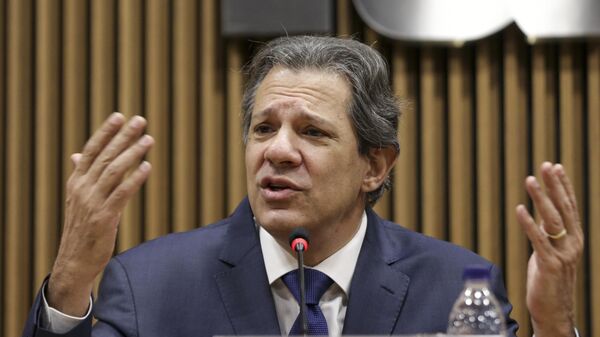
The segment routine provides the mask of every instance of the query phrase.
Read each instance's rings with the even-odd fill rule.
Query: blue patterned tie
[[[333,280],[323,273],[314,269],[305,269],[306,305],[307,303],[306,316],[308,328],[307,335],[320,335],[324,336],[328,335],[328,329],[326,320],[319,306],[320,299],[325,292],[332,284]],[[286,274],[281,278],[291,292],[298,303],[300,303],[300,295],[298,273],[297,269]],[[302,334],[302,320],[299,314],[289,334],[290,335],[298,335]]]

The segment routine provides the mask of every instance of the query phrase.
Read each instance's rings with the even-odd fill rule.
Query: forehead
[[[309,68],[307,69],[297,70],[276,66],[267,74],[257,89],[255,100],[253,115],[268,110],[279,107],[295,107],[317,112],[321,110],[338,113],[343,112],[345,116],[351,95],[349,84],[343,76],[330,71]]]

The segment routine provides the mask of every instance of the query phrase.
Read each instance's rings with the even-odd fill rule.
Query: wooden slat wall
[[[420,139],[422,152],[428,154],[421,157],[422,182],[421,187],[422,192],[420,202],[422,209],[422,232],[426,234],[443,240],[446,236],[447,216],[446,175],[447,171],[446,158],[446,132],[447,126],[445,106],[446,92],[444,77],[445,73],[442,50],[432,47],[424,47],[421,56],[420,91],[422,130]]]
[[[117,247],[120,251],[169,232],[191,229],[228,215],[245,195],[245,165],[239,118],[244,74],[240,70],[256,45],[248,40],[220,38],[218,22],[219,1],[171,0],[0,0],[0,218],[3,225],[0,235],[0,336],[19,336],[28,308],[42,278],[49,272],[59,242],[65,182],[72,169],[70,154],[79,151],[92,131],[113,111],[144,115],[148,120],[148,131],[157,141],[147,158],[153,165],[152,177],[124,213]],[[574,180],[588,239],[578,278],[577,321],[582,335],[600,336],[600,247],[590,243],[600,240],[600,79],[600,43],[596,41],[553,42],[531,46],[514,26],[484,40],[457,47],[398,42],[385,39],[364,25],[354,11],[350,0],[337,0],[337,34],[354,35],[379,49],[390,61],[393,89],[400,98],[404,114],[400,123],[401,154],[393,175],[393,189],[376,208],[385,216],[409,228],[465,246],[498,263],[503,268],[508,291],[515,308],[513,315],[521,322],[520,336],[531,335],[524,301],[527,258],[531,250],[513,214],[516,203],[530,204],[523,189],[524,177],[536,173],[542,160],[561,160]]]
[[[225,212],[224,201],[225,185],[224,181],[225,175],[224,165],[225,161],[224,130],[225,113],[223,107],[223,68],[220,61],[221,46],[217,38],[218,34],[217,16],[218,0],[206,0],[201,2],[201,46],[200,66],[201,76],[201,90],[199,94],[201,98],[201,115],[199,129],[201,136],[201,145],[199,154],[201,170],[200,180],[197,187],[201,192],[201,214],[200,219],[201,223],[212,223],[222,217]]]
[[[7,29],[6,79],[7,96],[6,101],[6,138],[6,187],[5,212],[2,216],[6,225],[4,239],[3,266],[5,278],[3,297],[3,310],[5,331],[14,333],[4,333],[5,336],[16,335],[26,315],[31,290],[33,246],[31,240],[33,218],[32,214],[33,208],[33,160],[31,151],[33,147],[33,119],[34,115],[33,92],[33,20],[34,6],[33,1],[10,0],[7,5]]]
[[[173,173],[172,200],[169,205],[172,205],[173,219],[172,223],[174,231],[181,231],[193,228],[198,222],[196,211],[199,205],[199,195],[197,188],[199,165],[199,161],[196,157],[198,152],[198,120],[199,102],[198,83],[199,70],[198,61],[200,56],[199,49],[198,28],[199,10],[197,0],[173,1],[173,75],[173,103],[172,114],[173,122],[172,135]]]
[[[6,191],[5,176],[7,159],[6,154],[7,141],[6,136],[6,119],[7,115],[6,102],[6,55],[7,51],[6,40],[6,25],[1,23],[6,21],[6,0],[0,0],[0,223],[2,224],[0,231],[0,308],[3,307],[4,300],[5,268],[4,256],[5,252],[5,233],[6,229],[5,222]],[[5,315],[0,315],[0,332],[4,325]]]
[[[153,169],[152,174],[146,185],[144,216],[144,224],[145,228],[144,239],[152,239],[168,233],[169,215],[169,204],[166,199],[169,183],[169,137],[171,128],[169,115],[164,112],[170,110],[170,104],[171,93],[169,89],[170,63],[169,57],[170,53],[169,20],[169,4],[167,0],[153,0],[146,3],[146,17],[145,24],[147,33],[145,38],[146,50],[145,74],[146,78],[145,104],[147,120],[153,121],[147,127],[148,133],[154,137],[155,145],[148,155],[148,161],[152,163]]]
[[[473,80],[473,72],[471,66],[473,59],[473,48],[453,48],[448,51],[447,63],[448,67],[448,155],[448,168],[449,190],[448,198],[449,224],[449,240],[468,249],[474,249],[475,203],[473,186],[475,181],[474,176],[474,122]]]
[[[89,84],[90,90],[90,130],[96,130],[107,117],[111,113],[117,110],[116,97],[116,89],[117,85],[116,72],[117,66],[115,60],[116,52],[117,34],[116,0],[92,0],[90,6],[90,52],[91,56],[90,65],[90,74],[91,80]]]
[[[600,127],[600,76],[600,42],[588,45],[587,63],[588,67],[587,95],[588,99],[588,112],[587,116],[588,134],[587,145],[588,143],[588,150],[586,155],[588,159],[588,168],[587,172],[588,176],[586,203],[589,211],[587,221],[589,230],[588,233],[587,249],[589,250],[588,257],[590,293],[587,297],[590,299],[590,311],[589,316],[590,322],[590,332],[597,334],[600,330],[600,279],[600,245],[589,244],[600,239],[600,208],[598,204],[600,200],[600,175],[596,173],[600,171]]]
[[[227,87],[226,91],[227,117],[227,152],[227,162],[226,166],[227,176],[225,181],[227,188],[226,194],[227,202],[227,214],[233,212],[246,193],[246,177],[241,124],[241,103],[243,92],[243,87],[244,77],[241,69],[244,61],[243,47],[241,41],[229,41],[227,45]]]
[[[527,271],[527,261],[530,254],[528,247],[528,241],[515,215],[515,205],[522,204],[527,204],[527,195],[523,187],[522,179],[529,174],[530,154],[528,144],[528,133],[529,128],[527,114],[528,104],[527,91],[528,86],[526,44],[514,26],[506,32],[504,43],[504,134],[504,187],[504,208],[500,211],[504,212],[505,258],[505,269],[510,272],[506,274],[506,285],[509,290],[509,296],[514,306],[513,317],[522,324],[522,329],[526,331],[529,329],[529,320],[527,315],[525,298],[526,294],[525,288],[521,286],[526,279]]]
[[[496,263],[501,265],[503,258],[501,250],[502,220],[501,179],[501,148],[501,79],[500,68],[502,60],[500,41],[496,36],[480,42],[476,46],[475,74],[476,80],[476,137],[475,142],[476,152],[477,220],[477,250],[483,256]]]

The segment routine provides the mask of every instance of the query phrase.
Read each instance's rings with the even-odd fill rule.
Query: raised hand
[[[148,178],[151,168],[148,162],[139,163],[155,141],[148,135],[142,135],[147,121],[139,116],[134,116],[127,122],[121,113],[113,113],[87,142],[81,154],[77,153],[72,156],[75,168],[67,183],[66,192],[65,220],[59,249],[48,284],[47,299],[51,306],[66,314],[74,316],[83,316],[88,308],[90,296],[96,276],[101,273],[109,261],[114,250],[119,220],[126,203]]]
[[[577,264],[582,254],[584,242],[575,192],[561,164],[542,163],[540,171],[545,187],[545,192],[535,178],[531,176],[526,179],[525,186],[540,216],[540,223],[536,223],[534,219],[523,205],[518,205],[516,211],[518,220],[523,227],[533,247],[534,251],[528,263],[527,294],[526,300],[536,337],[553,336],[574,336],[574,298]]]

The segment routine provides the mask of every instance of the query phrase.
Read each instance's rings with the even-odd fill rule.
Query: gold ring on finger
[[[566,228],[564,228],[558,233],[554,234],[550,234],[546,232],[545,231],[542,226],[542,231],[544,231],[544,232],[548,238],[555,240],[559,239],[565,236],[566,236],[567,232]]]

